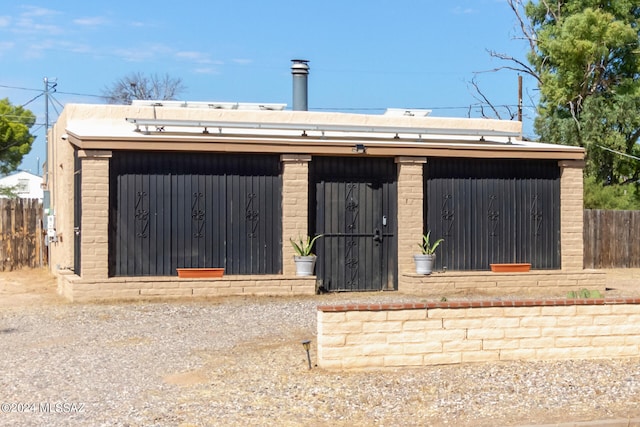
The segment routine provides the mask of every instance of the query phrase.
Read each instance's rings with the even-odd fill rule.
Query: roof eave
[[[137,134],[132,137],[116,136],[81,136],[68,131],[68,140],[80,149],[104,150],[182,151],[257,153],[288,153],[321,155],[413,156],[454,157],[559,159],[583,160],[585,154],[583,148],[549,144],[538,144],[529,147],[524,142],[510,144],[487,141],[473,141],[431,140],[427,141],[405,140],[375,140],[363,138],[350,138],[282,137],[260,137],[244,135],[197,135]],[[365,146],[365,153],[357,153],[354,148],[357,143]]]

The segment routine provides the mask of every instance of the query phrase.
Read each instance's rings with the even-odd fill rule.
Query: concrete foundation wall
[[[582,359],[621,357],[637,357],[640,353],[640,338],[637,325],[640,321],[640,299],[602,300],[557,300],[486,301],[414,304],[386,304],[327,306],[318,307],[318,366],[328,369],[390,368],[494,361]]]

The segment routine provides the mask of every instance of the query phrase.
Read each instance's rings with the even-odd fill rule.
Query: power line
[[[78,96],[82,96],[99,98],[103,98],[105,97],[101,95],[91,94],[81,93],[56,91],[56,93],[68,95]],[[43,92],[43,90],[41,89],[28,88],[15,86],[4,85],[0,85],[0,88],[14,89],[19,90],[34,91]]]
[[[444,110],[466,110],[468,111],[480,109],[491,105],[488,103],[476,103],[465,106],[445,106],[423,107],[404,107],[408,109],[426,109],[443,111]],[[310,110],[321,111],[385,111],[388,107],[311,107]],[[40,94],[23,104],[24,107],[46,93],[41,89],[37,89],[14,86],[6,85],[0,85],[0,88],[6,88],[19,90],[36,91],[42,92]],[[104,99],[105,97],[101,95],[73,92],[68,92],[54,91],[58,94],[88,97]],[[496,108],[502,108],[507,109],[520,107],[518,104],[502,104],[493,106]],[[62,108],[65,106],[49,94],[50,98]],[[535,109],[536,105],[529,104],[521,107],[529,109]],[[59,116],[59,111],[54,107]]]
[[[41,93],[37,95],[30,100],[20,106],[24,108],[27,105],[40,97],[44,95],[44,93]]]
[[[89,94],[78,93],[70,92],[63,92],[59,91],[55,93],[61,94],[79,96],[92,97],[99,98],[103,98],[105,97],[101,95]]]
[[[42,89],[37,89],[20,87],[4,85],[0,85],[0,87],[4,88],[21,90],[34,91],[42,91]]]
[[[619,155],[627,157],[640,161],[640,157],[635,156],[625,153],[611,149],[607,147],[602,146],[597,144],[594,144],[598,147],[607,151],[609,151]]]

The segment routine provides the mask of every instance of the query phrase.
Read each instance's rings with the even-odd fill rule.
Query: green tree
[[[632,184],[610,185],[606,185],[596,182],[595,177],[586,177],[584,183],[584,209],[601,209],[624,210],[640,210],[640,192],[638,186]]]
[[[0,196],[3,196],[9,198],[17,198],[18,196],[17,190],[17,186],[9,186],[3,187],[5,186],[0,186]]]
[[[637,183],[640,178],[640,71],[640,6],[637,0],[506,0],[518,18],[524,39],[529,43],[528,61],[530,65],[509,56],[491,52],[494,56],[511,61],[514,66],[504,67],[526,73],[537,79],[540,92],[538,111],[534,124],[537,133],[542,141],[585,147],[587,154],[586,174],[595,178],[597,182],[607,185],[612,184]]]
[[[28,154],[36,137],[29,133],[31,127],[35,124],[36,117],[31,111],[27,110],[20,106],[13,106],[10,102],[8,98],[0,99],[0,173],[6,174],[15,170],[21,162],[24,155]]]

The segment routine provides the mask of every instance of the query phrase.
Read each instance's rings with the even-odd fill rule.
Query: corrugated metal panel
[[[281,270],[281,194],[282,184],[279,157],[272,155],[225,155],[201,153],[158,153],[114,152],[111,161],[111,196],[110,275],[122,276],[175,275],[178,268],[224,267],[227,274],[278,274]]]
[[[397,288],[396,243],[396,166],[393,159],[379,158],[342,158],[314,157],[310,165],[310,224],[315,226],[311,234],[324,234],[316,243],[317,260],[316,271],[319,286],[328,291],[353,291],[392,290]]]
[[[81,275],[81,239],[82,199],[82,174],[81,161],[78,155],[78,150],[74,150],[74,228],[74,273],[77,275]]]
[[[445,267],[451,270],[488,270],[491,263],[528,262],[536,269],[560,269],[560,169],[555,161],[432,158],[425,166],[425,230],[432,230],[432,239],[442,237],[446,240],[440,248],[436,260],[436,270]]]

